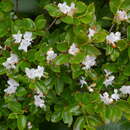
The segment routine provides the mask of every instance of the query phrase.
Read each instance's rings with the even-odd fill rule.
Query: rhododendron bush
[[[39,5],[37,13],[31,15],[33,16],[25,16],[18,11],[18,8],[15,9],[12,1],[8,0],[2,0],[0,3],[0,79],[1,83],[0,90],[0,128],[5,130],[9,129],[13,130],[17,129],[21,130],[28,129],[39,130],[45,121],[55,123],[62,121],[74,130],[94,130],[99,126],[113,122],[117,122],[124,118],[130,120],[130,76],[130,0],[54,0],[38,0]]]

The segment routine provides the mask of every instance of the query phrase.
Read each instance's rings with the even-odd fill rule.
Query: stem
[[[18,4],[19,3],[18,0],[16,0],[16,14],[18,14],[19,7]]]
[[[48,30],[54,25],[57,19],[56,17],[52,22],[47,29]]]
[[[114,25],[113,23],[109,31],[110,32],[111,32],[114,26]]]

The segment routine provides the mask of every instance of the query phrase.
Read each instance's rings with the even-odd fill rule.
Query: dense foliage
[[[0,75],[0,130],[6,130],[10,129],[13,130],[17,129],[22,130],[26,129],[39,130],[43,123],[48,121],[49,122],[56,123],[62,121],[74,130],[94,130],[99,126],[113,122],[118,122],[123,118],[130,119],[130,81],[129,83],[130,70],[130,0],[53,0],[37,0],[38,8],[36,12],[30,16],[20,13],[17,6],[15,8],[12,0],[2,0],[0,4]]]

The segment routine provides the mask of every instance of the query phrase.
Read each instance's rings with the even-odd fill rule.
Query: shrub
[[[17,10],[13,13],[13,3],[9,0],[2,0],[0,3],[0,56],[0,77],[1,81],[0,94],[0,129],[20,129],[18,130],[31,129],[38,130],[45,120],[54,123],[62,121],[70,127],[73,127],[74,130],[81,130],[85,128],[87,130],[93,130],[104,123],[115,122],[119,121],[123,117],[129,120],[130,118],[130,100],[129,96],[130,92],[130,85],[129,81],[130,71],[130,22],[130,0],[112,0],[108,1],[102,0],[91,0],[87,1],[79,0],[59,0],[55,1],[51,0],[39,0],[39,9],[36,15],[31,18],[23,16]]]

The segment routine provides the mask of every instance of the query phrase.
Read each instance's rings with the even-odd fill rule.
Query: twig
[[[109,32],[111,32],[115,24],[112,24],[111,29],[110,27]]]
[[[52,22],[47,29],[48,30],[54,25],[57,19],[56,17]]]
[[[19,6],[19,2],[18,1],[20,0],[16,0],[16,13],[18,16]]]

